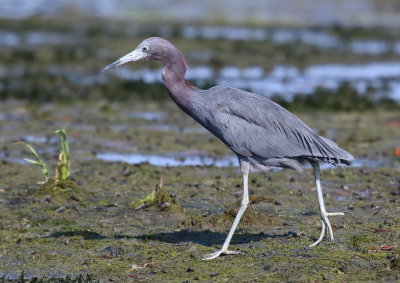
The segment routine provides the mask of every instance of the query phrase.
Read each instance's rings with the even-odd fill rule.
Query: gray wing
[[[353,159],[352,155],[338,147],[333,141],[317,135],[310,128],[294,115],[279,105],[273,102],[265,97],[230,87],[215,87],[209,90],[212,103],[210,119],[206,123],[206,127],[219,138],[237,154],[247,156],[253,156],[263,159],[298,158],[312,158],[336,164],[341,163],[349,164]]]

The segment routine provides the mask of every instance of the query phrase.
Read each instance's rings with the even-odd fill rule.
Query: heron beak
[[[135,50],[131,52],[120,58],[114,62],[108,65],[102,69],[102,72],[106,71],[119,66],[126,63],[133,61],[137,61],[143,59],[147,55],[144,53],[139,49],[135,49]]]

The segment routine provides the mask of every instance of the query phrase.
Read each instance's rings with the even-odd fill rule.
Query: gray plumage
[[[219,86],[204,90],[199,89],[185,80],[185,73],[188,65],[184,56],[178,49],[167,40],[157,37],[153,37],[143,41],[136,49],[103,69],[104,71],[131,61],[146,60],[159,60],[163,62],[164,66],[162,73],[163,82],[170,96],[181,109],[217,137],[237,155],[243,176],[243,199],[238,213],[221,250],[208,255],[204,259],[213,259],[223,254],[232,254],[237,252],[228,250],[229,243],[240,220],[248,205],[248,175],[250,171],[267,170],[272,167],[290,168],[301,172],[303,167],[307,162],[313,166],[320,208],[322,230],[319,239],[310,246],[316,246],[325,236],[325,230],[333,241],[333,232],[328,216],[343,215],[343,212],[333,213],[326,213],[320,181],[319,162],[327,162],[334,165],[342,164],[349,165],[353,159],[352,155],[337,146],[333,141],[318,135],[298,118],[284,108],[265,97],[235,88]]]
[[[191,104],[189,109],[183,105],[182,109],[227,145],[237,155],[249,158],[253,170],[264,170],[272,166],[276,167],[291,168],[301,172],[305,162],[311,160],[328,162],[332,164],[344,164],[349,165],[353,159],[352,155],[338,147],[334,142],[318,135],[298,118],[284,108],[265,97],[234,88],[217,86],[205,91],[192,90],[189,94]]]

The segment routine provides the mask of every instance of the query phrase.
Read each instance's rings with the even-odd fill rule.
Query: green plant
[[[26,149],[32,153],[36,160],[28,159],[29,158],[24,158],[24,160],[32,164],[39,165],[44,176],[45,176],[46,182],[49,178],[49,172],[47,167],[44,161],[41,157],[31,145],[25,142],[18,142],[15,144],[20,144],[24,145]]]
[[[70,157],[68,141],[67,136],[65,129],[61,129],[54,132],[59,136],[60,141],[61,149],[54,179],[56,181],[62,181],[67,180],[70,175]],[[45,178],[45,183],[49,181],[49,171],[43,159],[31,145],[25,142],[19,142],[15,143],[24,145],[26,149],[32,153],[36,160],[25,158],[23,159],[32,164],[39,165],[43,174]]]
[[[160,209],[161,211],[166,210],[173,210],[180,211],[181,209],[179,205],[176,201],[174,197],[169,194],[162,189],[162,183],[163,181],[161,177],[159,183],[156,184],[156,186],[155,190],[150,193],[147,197],[141,200],[131,203],[131,207],[135,210],[146,209],[144,208],[152,207],[156,207]]]
[[[60,139],[61,151],[59,155],[59,160],[57,166],[56,173],[56,177],[55,175],[56,180],[66,180],[70,175],[70,157],[68,141],[66,131],[63,129],[55,131],[56,134],[58,134]]]

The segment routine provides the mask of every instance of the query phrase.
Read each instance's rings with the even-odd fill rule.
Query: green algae
[[[159,183],[157,183],[155,190],[150,193],[146,198],[131,203],[130,205],[135,211],[143,209],[150,207],[154,207],[159,208],[160,211],[177,211],[181,212],[182,210],[180,206],[177,202],[175,197],[173,195],[169,194],[162,189],[162,179],[160,179]]]
[[[238,249],[244,253],[236,256],[226,256],[210,262],[200,261],[203,255],[220,247],[235,215],[230,210],[238,207],[240,196],[227,197],[235,186],[228,190],[216,190],[212,185],[225,180],[217,176],[230,174],[231,169],[215,168],[158,168],[146,166],[128,166],[139,176],[146,176],[151,172],[163,175],[164,188],[173,189],[185,208],[195,192],[201,196],[216,193],[215,201],[226,209],[218,213],[208,214],[208,205],[201,209],[185,209],[185,216],[171,226],[170,218],[176,218],[176,214],[162,213],[158,210],[140,210],[125,216],[129,203],[144,192],[131,191],[132,185],[151,183],[142,178],[132,178],[132,184],[124,188],[114,183],[105,184],[108,175],[92,175],[104,188],[96,194],[85,194],[83,202],[88,202],[87,206],[76,208],[75,214],[68,215],[69,211],[47,215],[51,219],[41,217],[36,213],[43,210],[30,203],[20,219],[21,227],[15,227],[10,223],[16,221],[14,213],[21,209],[7,205],[2,208],[2,239],[0,244],[4,252],[0,263],[4,272],[15,270],[10,263],[19,259],[19,269],[29,273],[35,270],[35,276],[54,276],[56,272],[74,277],[88,272],[94,280],[145,281],[181,282],[186,280],[254,282],[342,280],[398,280],[398,248],[399,232],[396,215],[389,213],[394,203],[390,202],[390,193],[395,189],[391,183],[396,181],[396,170],[382,169],[376,174],[382,183],[380,190],[382,197],[372,194],[366,199],[352,199],[350,215],[340,218],[333,218],[336,241],[331,243],[326,241],[314,249],[306,247],[319,235],[316,197],[312,191],[312,172],[296,177],[295,182],[286,182],[292,171],[274,173],[269,181],[259,176],[250,187],[255,208],[246,212],[250,217],[241,222],[232,242],[232,249]],[[84,170],[75,177],[80,181],[89,171],[108,171],[111,177],[125,170],[123,164],[89,163],[80,164]],[[335,195],[329,185],[325,190],[328,209],[344,205],[331,198]],[[355,192],[362,191],[371,175],[358,174],[361,186],[352,188]],[[327,182],[335,182],[339,188],[343,181],[338,175],[326,174],[323,179]],[[315,202],[304,202],[303,197],[295,191],[299,183],[304,189],[304,195]],[[268,197],[262,194],[266,190],[265,186],[256,187],[257,182],[269,183]],[[2,199],[9,200],[15,192],[7,189],[7,194],[2,193]],[[197,187],[184,185],[189,179],[193,184],[204,183],[199,192]],[[116,207],[106,207],[105,199],[121,204]],[[370,204],[377,202],[381,208],[377,215]],[[110,228],[124,225],[126,229],[113,232]],[[125,196],[123,202],[114,195],[116,191]],[[391,250],[378,250],[382,244],[391,246]],[[241,178],[238,173],[231,184],[240,183]],[[7,170],[17,170],[17,165],[9,165]],[[112,227],[102,220],[108,218],[112,221]],[[353,174],[357,175],[358,169],[346,169]],[[267,221],[252,217],[262,215]],[[27,181],[16,179],[16,185]],[[87,192],[95,189],[85,185]],[[310,209],[316,214],[306,214]],[[145,225],[136,229],[134,225]],[[229,201],[225,204],[224,195]]]
[[[307,248],[319,236],[320,226],[317,201],[312,172],[308,169],[301,175],[288,170],[250,175],[249,190],[252,207],[247,210],[233,238],[231,249],[242,251],[240,255],[222,257],[208,263],[201,260],[204,255],[220,248],[228,232],[242,197],[242,178],[237,168],[219,168],[211,166],[176,167],[155,167],[148,164],[133,165],[116,162],[107,163],[96,159],[96,153],[115,150],[111,141],[117,141],[119,146],[129,144],[121,152],[153,152],[156,144],[158,152],[178,152],[195,148],[217,157],[230,153],[221,143],[206,133],[179,133],[180,143],[176,143],[176,132],[158,132],[132,127],[154,122],[126,118],[123,114],[136,109],[151,111],[163,110],[170,114],[161,122],[186,127],[195,125],[171,104],[157,105],[126,105],[105,103],[69,105],[50,104],[33,107],[20,102],[0,105],[1,112],[7,115],[12,110],[27,122],[21,123],[18,119],[0,123],[3,128],[0,147],[7,151],[14,140],[30,131],[44,136],[57,120],[69,125],[69,135],[75,138],[71,153],[74,157],[73,179],[77,187],[67,182],[48,187],[35,183],[41,178],[36,167],[0,161],[0,270],[7,276],[20,276],[23,269],[26,277],[75,278],[81,274],[90,274],[94,281],[182,282],[186,281],[274,282],[345,281],[399,281],[398,253],[400,236],[398,211],[399,195],[399,159],[392,154],[399,140],[397,112],[335,113],[300,113],[301,118],[312,127],[328,134],[333,130],[337,143],[358,156],[369,158],[378,156],[388,159],[380,168],[340,168],[322,171],[322,183],[328,211],[347,211],[345,217],[332,217],[335,242],[324,241],[316,248]],[[132,202],[144,199],[154,191],[154,186],[161,178],[165,197],[174,196],[181,209],[167,213],[156,206],[134,211],[131,207]],[[49,154],[42,150],[50,145],[37,143],[34,147],[43,151],[43,159],[51,161],[48,166],[56,167],[57,148]],[[122,132],[104,125],[125,125],[127,129]],[[17,148],[11,155],[19,156],[24,155]],[[92,127],[80,128],[83,120]],[[382,138],[374,138],[378,133]]]
[[[72,179],[59,180],[55,178],[49,178],[47,182],[41,186],[38,190],[33,193],[33,195],[40,199],[59,205],[63,205],[82,201],[87,193],[81,191],[78,187],[75,181],[71,180]]]

